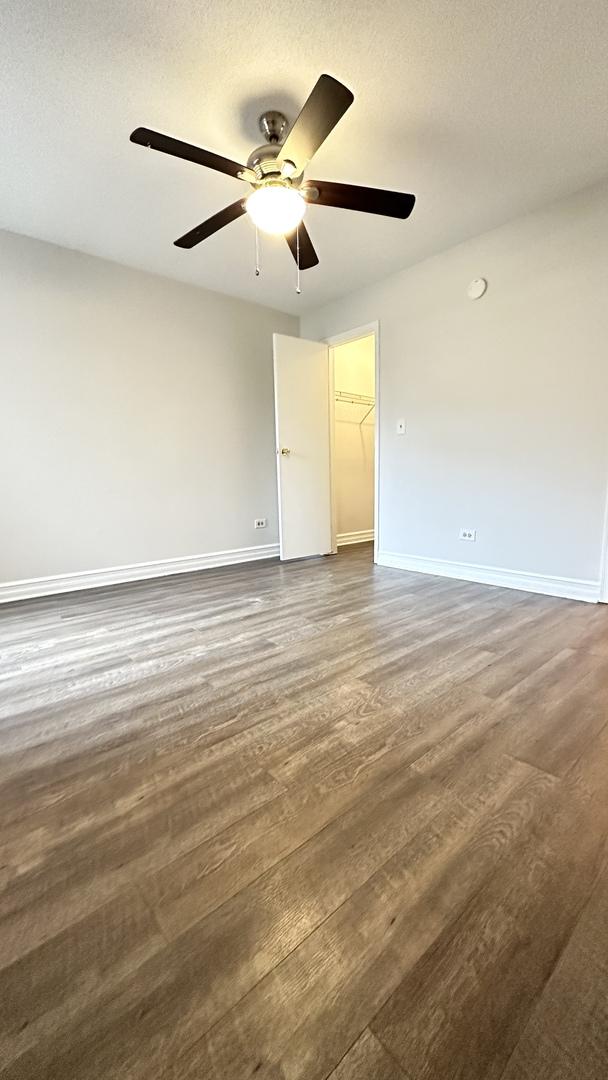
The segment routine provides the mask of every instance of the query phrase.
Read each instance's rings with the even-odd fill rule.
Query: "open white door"
[[[329,352],[327,344],[277,334],[273,335],[276,438],[279,506],[280,559],[285,560],[330,553],[332,549],[330,451]]]

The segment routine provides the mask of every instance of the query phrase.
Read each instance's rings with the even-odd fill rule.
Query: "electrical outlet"
[[[461,528],[459,534],[459,539],[467,541],[476,541],[476,529]]]
[[[259,518],[254,520],[254,528],[256,529],[267,528],[267,518]]]

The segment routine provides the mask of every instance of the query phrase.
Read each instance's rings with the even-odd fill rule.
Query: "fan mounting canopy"
[[[275,110],[268,110],[259,117],[258,124],[260,131],[268,143],[282,143],[288,124],[287,118],[282,112]]]

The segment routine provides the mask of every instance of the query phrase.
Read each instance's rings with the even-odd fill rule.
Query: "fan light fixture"
[[[280,181],[271,181],[264,184],[251,193],[246,200],[246,206],[247,212],[257,227],[267,233],[277,235],[290,234],[301,223],[306,209],[306,202],[302,195],[292,187]]]

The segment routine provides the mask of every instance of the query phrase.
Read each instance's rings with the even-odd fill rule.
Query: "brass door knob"
[[[287,448],[283,447],[282,449],[281,447],[281,455],[284,456],[289,456],[291,452],[289,448]]]

